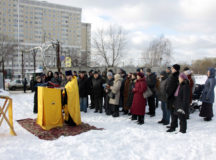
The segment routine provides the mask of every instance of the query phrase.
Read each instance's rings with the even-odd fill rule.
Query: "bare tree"
[[[95,32],[95,36],[93,39],[93,46],[97,56],[100,56],[104,61],[106,65],[107,66],[112,67],[116,66],[119,62],[120,58],[121,57],[126,45],[126,35],[122,28],[120,27],[118,27],[110,26],[107,30],[103,29],[98,29],[96,33]]]
[[[170,62],[172,54],[172,46],[170,40],[166,38],[163,36],[161,36],[161,37],[150,42],[149,46],[146,50],[145,49],[143,53],[143,57],[146,66],[154,67],[158,67],[164,64],[165,65],[171,64],[170,63]]]
[[[7,36],[3,34],[0,34],[0,60],[1,70],[3,73],[3,82],[5,79],[5,62],[9,60],[11,56],[13,56],[14,53],[17,45],[18,44],[14,43],[13,39],[11,39]],[[3,83],[3,88],[5,88],[4,84],[6,83]]]

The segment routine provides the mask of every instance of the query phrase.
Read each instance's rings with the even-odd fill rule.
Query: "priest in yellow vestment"
[[[79,91],[78,84],[76,76],[74,76],[72,75],[72,71],[67,71],[65,72],[67,80],[67,84],[65,86],[65,95],[66,101],[64,107],[64,111],[65,113],[64,118],[65,122],[69,124],[70,125],[80,125],[81,123],[80,107],[79,96]]]

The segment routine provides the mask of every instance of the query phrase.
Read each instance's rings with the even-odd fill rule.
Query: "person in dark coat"
[[[187,127],[187,117],[186,113],[189,107],[190,103],[190,89],[188,77],[183,73],[182,72],[179,76],[179,85],[174,95],[175,97],[174,105],[173,106],[174,110],[173,119],[172,117],[171,128],[166,132],[174,132],[178,125],[178,118],[180,121],[180,132],[182,133],[186,133]]]
[[[149,113],[148,114],[152,117],[156,116],[155,115],[155,108],[156,108],[155,104],[156,106],[155,101],[155,90],[157,79],[157,77],[155,73],[152,73],[150,68],[147,68],[146,73],[147,71],[147,75],[146,79],[147,85],[151,90],[153,94],[152,96],[148,97],[147,101],[148,100],[149,109]]]
[[[129,74],[128,75],[125,81],[124,86],[124,95],[123,93],[124,99],[124,106],[123,107],[124,115],[128,114],[129,110],[128,106],[127,105],[128,98],[129,94],[129,90],[131,77],[131,73]]]
[[[53,73],[54,72],[50,71],[47,73],[46,82],[52,81],[51,80],[53,77]]]
[[[87,90],[88,86],[88,80],[85,76],[85,73],[83,71],[80,73],[80,77],[78,81],[79,89],[80,105],[80,110],[86,113],[87,113],[87,100],[88,94]]]
[[[179,77],[180,65],[176,64],[174,66],[173,64],[171,71],[172,69],[172,74],[170,74],[167,80],[166,92],[167,102],[167,106],[170,111],[171,115],[171,119],[173,118],[174,108],[173,110],[173,105],[175,98],[175,96],[174,95],[177,88],[179,84],[178,77]]]
[[[93,98],[93,102],[95,106],[95,113],[99,112],[102,113],[102,106],[103,90],[103,79],[100,77],[98,72],[96,70],[94,73],[94,78],[92,80],[92,90]]]
[[[137,75],[136,73],[132,73],[131,76],[130,85],[129,83],[129,88],[128,99],[126,105],[128,109],[129,110],[130,110],[133,102],[133,99],[134,95],[133,90],[135,86]],[[131,114],[130,112],[129,115]]]
[[[147,89],[147,84],[145,79],[144,74],[140,73],[138,73],[137,78],[137,82],[136,80],[135,86],[133,90],[134,96],[132,106],[131,108],[132,120],[136,120],[138,115],[138,124],[142,125],[143,123],[144,125],[144,119],[146,104],[146,100],[143,96],[143,94]]]
[[[105,89],[105,103],[104,101],[105,105],[104,103],[105,107],[105,111],[107,115],[111,115],[113,114],[111,106],[109,103],[110,98],[109,95],[110,90],[108,89],[112,86],[113,86],[114,81],[113,74],[112,72],[108,72],[107,74],[107,78],[106,82],[105,86],[106,84]]]
[[[94,109],[95,107],[93,99],[93,92],[92,94],[93,90],[92,92],[93,88],[92,84],[93,74],[93,70],[91,70],[90,72],[89,70],[88,84],[88,94],[90,97],[91,104],[90,105],[90,109]]]
[[[170,112],[167,107],[167,103],[166,90],[167,80],[168,76],[166,72],[167,71],[163,71],[160,73],[160,77],[161,79],[158,91],[158,95],[157,93],[159,101],[161,101],[161,105],[162,113],[163,113],[162,120],[157,123],[160,123],[166,125],[168,125],[170,122]]]
[[[26,94],[27,85],[28,83],[26,78],[24,78],[23,83],[24,94],[25,92]]]
[[[215,69],[213,68],[209,68],[207,73],[208,79],[206,80],[203,92],[201,96],[202,105],[200,113],[201,118],[202,117],[204,117],[204,120],[207,121],[211,121],[213,116],[213,105],[215,97],[214,89],[216,84],[215,75]]]

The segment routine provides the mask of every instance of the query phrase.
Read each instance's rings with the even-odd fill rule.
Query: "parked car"
[[[8,83],[8,89],[11,90],[23,89],[23,85],[22,80],[14,80]],[[28,89],[30,89],[30,84],[28,81],[27,88]]]

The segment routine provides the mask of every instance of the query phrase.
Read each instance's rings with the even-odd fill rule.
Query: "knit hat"
[[[147,67],[146,72],[151,73],[151,69],[149,67],[148,69]]]
[[[182,73],[178,76],[185,80],[188,80],[188,78],[186,74]]]
[[[66,71],[65,70],[65,75],[68,76],[72,76],[72,71],[70,70]]]
[[[107,78],[108,76],[112,76],[113,78],[113,73],[112,72],[108,72],[107,74]]]
[[[138,77],[139,75],[142,79],[144,76],[144,74],[140,72],[140,73],[137,74]]]
[[[177,71],[180,71],[180,65],[176,64],[175,63],[172,67]]]

